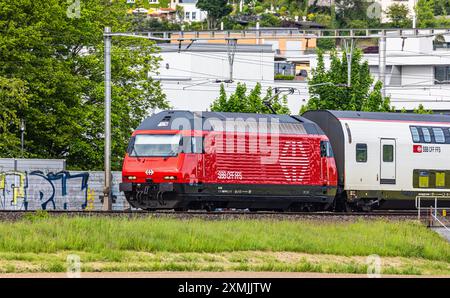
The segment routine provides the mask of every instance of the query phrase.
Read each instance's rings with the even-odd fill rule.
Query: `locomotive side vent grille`
[[[283,137],[279,142],[278,160],[273,163],[265,164],[261,162],[262,155],[269,157],[271,153],[265,154],[261,154],[259,148],[257,153],[250,153],[248,141],[245,147],[245,153],[230,153],[225,152],[216,154],[217,169],[223,171],[237,171],[242,172],[242,180],[252,183],[256,182],[263,183],[285,183],[306,184],[311,181],[311,160],[314,153],[309,139],[302,140],[298,138],[294,140],[283,140]]]

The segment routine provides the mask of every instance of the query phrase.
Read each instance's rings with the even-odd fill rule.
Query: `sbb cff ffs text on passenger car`
[[[132,135],[123,166],[123,182],[120,186],[131,206],[147,210],[166,209],[174,210],[231,208],[257,210],[288,210],[297,211],[329,209],[333,204],[337,187],[337,171],[333,154],[329,140],[317,124],[299,116],[180,111],[164,111],[146,119]]]

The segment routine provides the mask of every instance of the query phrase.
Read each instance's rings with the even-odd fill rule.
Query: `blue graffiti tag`
[[[51,172],[46,175],[41,171],[33,171],[28,175],[32,175],[40,177],[47,181],[50,185],[52,189],[51,193],[44,202],[44,193],[41,191],[39,191],[41,204],[43,210],[46,210],[48,203],[52,203],[53,209],[56,209],[55,196],[56,189],[54,185],[53,181],[61,180],[61,186],[62,196],[65,197],[67,196],[67,181],[71,179],[82,178],[81,189],[84,193],[85,201],[82,205],[82,209],[85,209],[87,205],[87,193],[88,187],[89,173],[86,172],[72,175],[71,172],[63,171],[56,173]],[[68,203],[64,202],[63,207],[64,211],[68,209]]]

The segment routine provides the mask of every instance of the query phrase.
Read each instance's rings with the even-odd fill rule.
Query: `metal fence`
[[[418,211],[418,221],[425,221],[429,227],[441,227],[450,232],[450,223],[448,217],[450,211],[450,207],[439,207],[439,200],[446,200],[450,199],[450,195],[444,194],[440,195],[420,195],[416,197],[415,204],[416,208]],[[434,204],[423,205],[423,201],[430,202],[431,199]]]

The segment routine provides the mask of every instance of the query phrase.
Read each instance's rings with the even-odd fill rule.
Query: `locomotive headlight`
[[[127,179],[130,180],[135,180],[138,178],[135,176],[128,176]]]
[[[178,178],[175,176],[166,176],[165,175],[164,180],[175,180]]]

